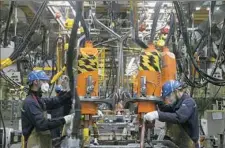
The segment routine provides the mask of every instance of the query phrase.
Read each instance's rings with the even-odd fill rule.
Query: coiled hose
[[[221,80],[212,76],[209,75],[200,69],[197,64],[192,54],[192,47],[190,45],[188,37],[187,28],[185,22],[184,15],[181,9],[180,2],[176,1],[172,2],[174,3],[175,9],[176,10],[179,22],[180,29],[183,37],[184,38],[184,42],[187,48],[187,52],[190,57],[191,61],[195,68],[201,76],[209,82],[215,85],[222,86],[224,86],[225,84],[225,80]],[[224,45],[225,41],[221,40],[220,46],[224,47]],[[222,39],[224,39],[224,34],[225,36],[224,32],[222,35]]]

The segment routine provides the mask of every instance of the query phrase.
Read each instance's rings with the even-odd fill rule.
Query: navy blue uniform
[[[198,141],[199,137],[199,132],[198,115],[197,106],[195,100],[188,95],[189,94],[184,94],[178,101],[174,106],[168,105],[159,105],[160,111],[158,111],[159,117],[159,121],[177,124],[180,124],[190,137],[195,143]]]
[[[64,104],[64,105],[59,108],[51,110],[48,110],[48,113],[51,114],[51,118],[58,118],[63,117],[69,114],[72,107],[71,104],[72,106],[72,100],[71,99],[67,100]],[[53,138],[55,138],[60,137],[61,133],[62,127],[58,127],[58,128],[51,130],[52,139]],[[58,97],[62,96],[67,92],[62,92],[64,91],[60,92],[58,96],[60,96]]]
[[[66,93],[65,95],[60,97],[46,98],[40,98],[39,95],[38,96],[36,92],[31,92],[26,98],[23,103],[22,111],[21,115],[22,121],[22,131],[26,141],[34,128],[36,128],[37,131],[44,131],[53,129],[65,124],[65,120],[63,117],[56,119],[46,119],[44,116],[44,112],[45,110],[49,110],[61,107],[67,100],[71,99],[71,97],[70,93]]]

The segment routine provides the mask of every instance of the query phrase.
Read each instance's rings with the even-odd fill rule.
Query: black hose
[[[165,46],[168,46],[171,36],[174,34],[175,28],[175,16],[173,12],[171,12],[170,19],[170,29],[167,37],[165,42]]]
[[[144,49],[147,49],[148,47],[143,41],[139,39],[138,32],[139,28],[138,30],[138,25],[137,10],[137,5],[136,3],[138,2],[134,1],[131,1],[131,5],[132,3],[130,12],[131,16],[131,24],[134,29],[134,40],[138,46],[139,46]]]
[[[35,16],[26,32],[26,34],[25,34],[22,42],[15,51],[11,54],[9,58],[13,61],[16,60],[16,59],[23,51],[26,47],[30,39],[35,32],[35,29],[37,25],[37,23],[39,19],[47,4],[47,1],[43,2],[41,6],[38,10],[38,11]]]
[[[212,29],[211,24],[212,23],[209,19],[208,24],[210,32],[209,30],[208,41],[207,57],[210,58],[211,57],[211,53],[213,49],[212,42],[211,29]],[[211,8],[210,12],[212,13],[209,14],[209,18],[210,16],[212,20],[215,4],[216,6],[216,1],[212,1],[211,3],[211,7],[210,10]]]
[[[4,138],[3,143],[3,148],[7,147],[6,146],[6,129],[5,125],[2,114],[2,110],[0,108],[0,117],[2,122],[3,128],[3,140]]]
[[[90,33],[88,29],[87,25],[84,19],[84,16],[82,16],[81,20],[81,24],[84,30],[85,35],[86,39],[86,40],[90,40]]]
[[[72,95],[72,99],[76,100],[75,101],[75,106],[74,104],[75,111],[75,115],[73,119],[73,125],[72,132],[72,136],[78,138],[79,134],[80,123],[81,111],[81,107],[80,100],[77,94],[77,90],[75,87],[75,79],[73,73],[73,61],[76,56],[77,58],[77,51],[74,51],[75,46],[76,48],[77,42],[77,32],[79,25],[79,23],[82,17],[83,6],[83,2],[81,1],[77,1],[76,4],[76,10],[75,8],[76,13],[76,17],[74,18],[74,22],[70,37],[69,44],[69,46],[67,54],[67,71],[70,81],[70,87]]]
[[[193,57],[192,53],[192,49],[189,43],[188,35],[183,13],[181,9],[180,2],[176,1],[173,2],[177,13],[178,19],[180,24],[180,28],[182,33],[183,39],[184,37],[184,42],[187,48],[187,53],[188,53],[192,63],[193,63],[193,64],[195,68],[201,76],[209,82],[213,84],[218,86],[222,86],[225,85],[225,81],[223,80],[217,79],[219,78],[214,78],[214,77],[209,75],[200,69],[197,64],[194,58]],[[225,41],[221,41],[221,44],[220,45],[224,43]]]
[[[206,85],[208,83],[200,84],[196,84],[191,81],[185,73],[183,69],[183,67],[181,61],[182,56],[180,54],[177,49],[176,40],[176,38],[174,34],[175,32],[174,33],[175,29],[175,18],[174,14],[171,13],[172,16],[170,16],[170,30],[169,34],[167,38],[166,44],[165,45],[167,46],[170,39],[168,38],[172,37],[172,44],[173,52],[176,56],[176,61],[178,68],[178,70],[180,74],[183,73],[184,73],[184,78],[186,79],[184,79],[187,84],[193,88],[195,87],[200,88]]]
[[[43,33],[42,46],[42,67],[44,68],[45,65],[44,64],[45,60],[44,62],[44,56],[46,52],[46,37],[47,31],[45,27],[43,27]]]
[[[81,24],[84,30],[85,35],[86,39],[86,40],[90,40],[90,33],[88,27],[86,23],[83,15],[82,16],[82,17],[80,21],[81,21]],[[68,1],[73,8],[76,9],[76,5],[71,1]]]
[[[12,16],[14,7],[15,1],[11,1],[10,9],[9,14],[7,21],[7,22],[4,34],[4,39],[3,46],[4,48],[7,47],[8,43],[7,41],[9,28],[10,27],[10,23]]]
[[[216,65],[212,72],[214,74],[218,66],[218,61],[220,58],[224,49],[225,41],[224,42],[225,38],[225,18],[223,22],[222,32],[221,41],[219,46],[219,50],[216,61],[217,61],[216,64]]]
[[[159,16],[161,8],[163,2],[157,2],[154,9],[154,16],[152,25],[151,29],[151,33],[150,37],[149,44],[152,44],[153,43],[156,32],[156,29]]]

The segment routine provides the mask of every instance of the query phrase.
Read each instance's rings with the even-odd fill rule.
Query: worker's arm
[[[168,105],[164,103],[159,103],[158,106],[159,110],[165,112],[173,112],[173,108],[171,104],[170,106],[168,103]]]
[[[192,113],[194,109],[195,106],[196,108],[196,105],[193,100],[189,99],[185,99],[182,103],[180,107],[177,111],[173,113],[158,111],[159,119],[159,121],[166,122],[174,123],[176,124],[180,123],[184,123],[188,120]]]
[[[46,109],[49,110],[55,109],[60,107],[65,104],[71,100],[71,92],[67,92],[62,95],[56,96],[57,97],[46,98],[42,98],[42,99],[46,106]]]
[[[32,122],[32,123],[36,129],[37,131],[41,131],[50,130],[58,127],[64,124],[65,124],[65,120],[62,116],[62,118],[54,119],[55,120],[46,119],[44,116],[44,114],[38,103],[34,102],[35,101],[31,101],[29,102],[24,105],[24,109],[25,109],[28,115],[30,122]]]

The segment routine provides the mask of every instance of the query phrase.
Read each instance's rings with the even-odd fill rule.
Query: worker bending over
[[[49,78],[44,71],[33,71],[28,75],[29,91],[29,92],[26,98],[23,103],[21,114],[22,118],[22,130],[24,138],[24,146],[22,147],[29,148],[35,147],[42,148],[50,148],[52,147],[52,143],[50,130],[61,126],[65,124],[69,124],[72,120],[74,115],[69,115],[61,118],[55,119],[47,119],[47,115],[46,110],[50,110],[62,106],[66,102],[71,99],[71,94],[70,92],[66,92],[63,96],[58,96],[51,98],[42,98],[42,93],[47,92],[49,89],[49,83],[48,85]]]
[[[167,82],[163,85],[162,92],[162,96],[168,104],[158,104],[158,106],[160,110],[147,113],[144,117],[145,120],[150,121],[157,119],[162,122],[166,122],[167,124],[167,129],[165,138],[168,138],[178,146],[178,147],[183,148],[199,148],[198,139],[199,141],[199,134],[198,115],[197,106],[195,100],[189,96],[189,94],[185,92],[184,85],[183,83],[176,81],[172,80]]]

